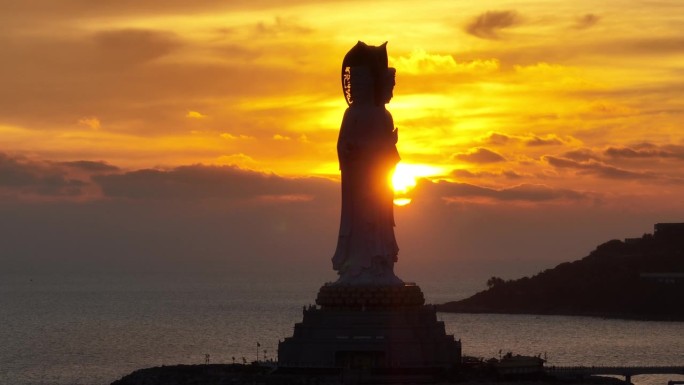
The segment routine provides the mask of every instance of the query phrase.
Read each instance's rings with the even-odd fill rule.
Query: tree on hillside
[[[505,282],[502,278],[492,276],[494,277],[489,278],[486,283],[489,288],[505,283]]]

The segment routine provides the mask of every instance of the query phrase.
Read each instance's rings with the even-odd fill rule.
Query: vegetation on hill
[[[466,299],[439,305],[438,310],[444,312],[579,315],[660,320],[684,320],[684,235],[662,237],[646,234],[641,238],[624,241],[612,240],[601,245],[582,260],[564,263],[530,277],[506,281],[497,277],[490,278],[487,283],[489,288]]]

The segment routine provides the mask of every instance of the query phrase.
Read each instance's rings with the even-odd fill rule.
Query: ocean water
[[[142,274],[138,275],[0,276],[0,384],[33,385],[108,384],[135,369],[163,365],[204,363],[207,353],[212,363],[237,362],[276,358],[277,342],[291,334],[294,323],[301,320],[302,307],[312,303],[322,282],[315,279],[259,279],[213,275],[185,275]],[[684,323],[614,320],[586,317],[513,315],[476,315],[439,313],[448,331],[462,340],[464,354],[489,358],[510,351],[519,354],[547,355],[548,365],[684,365]],[[462,298],[482,288],[468,282],[418,282],[429,301],[435,303]],[[669,375],[653,376],[635,376],[632,381],[639,385],[666,384],[668,379],[684,380],[684,376]]]

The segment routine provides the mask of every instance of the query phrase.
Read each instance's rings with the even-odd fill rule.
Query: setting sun
[[[398,163],[392,176],[392,187],[396,194],[405,194],[416,186],[416,178],[434,176],[442,174],[443,170],[438,167],[419,164]]]
[[[416,174],[412,172],[412,168],[400,163],[397,166],[392,176],[392,187],[396,194],[403,194],[407,192],[411,189],[416,186]]]
[[[411,202],[411,198],[404,196],[417,185],[416,178],[439,175],[442,170],[437,167],[417,164],[411,164],[399,163],[396,167],[391,179],[391,183],[395,194],[394,204],[400,206],[408,205]]]

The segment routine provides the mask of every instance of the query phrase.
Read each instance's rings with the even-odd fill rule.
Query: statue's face
[[[349,73],[350,75],[348,85],[349,83],[349,101],[354,105],[363,105],[374,104],[374,90],[375,80],[369,68],[362,66],[355,67],[351,67]]]

